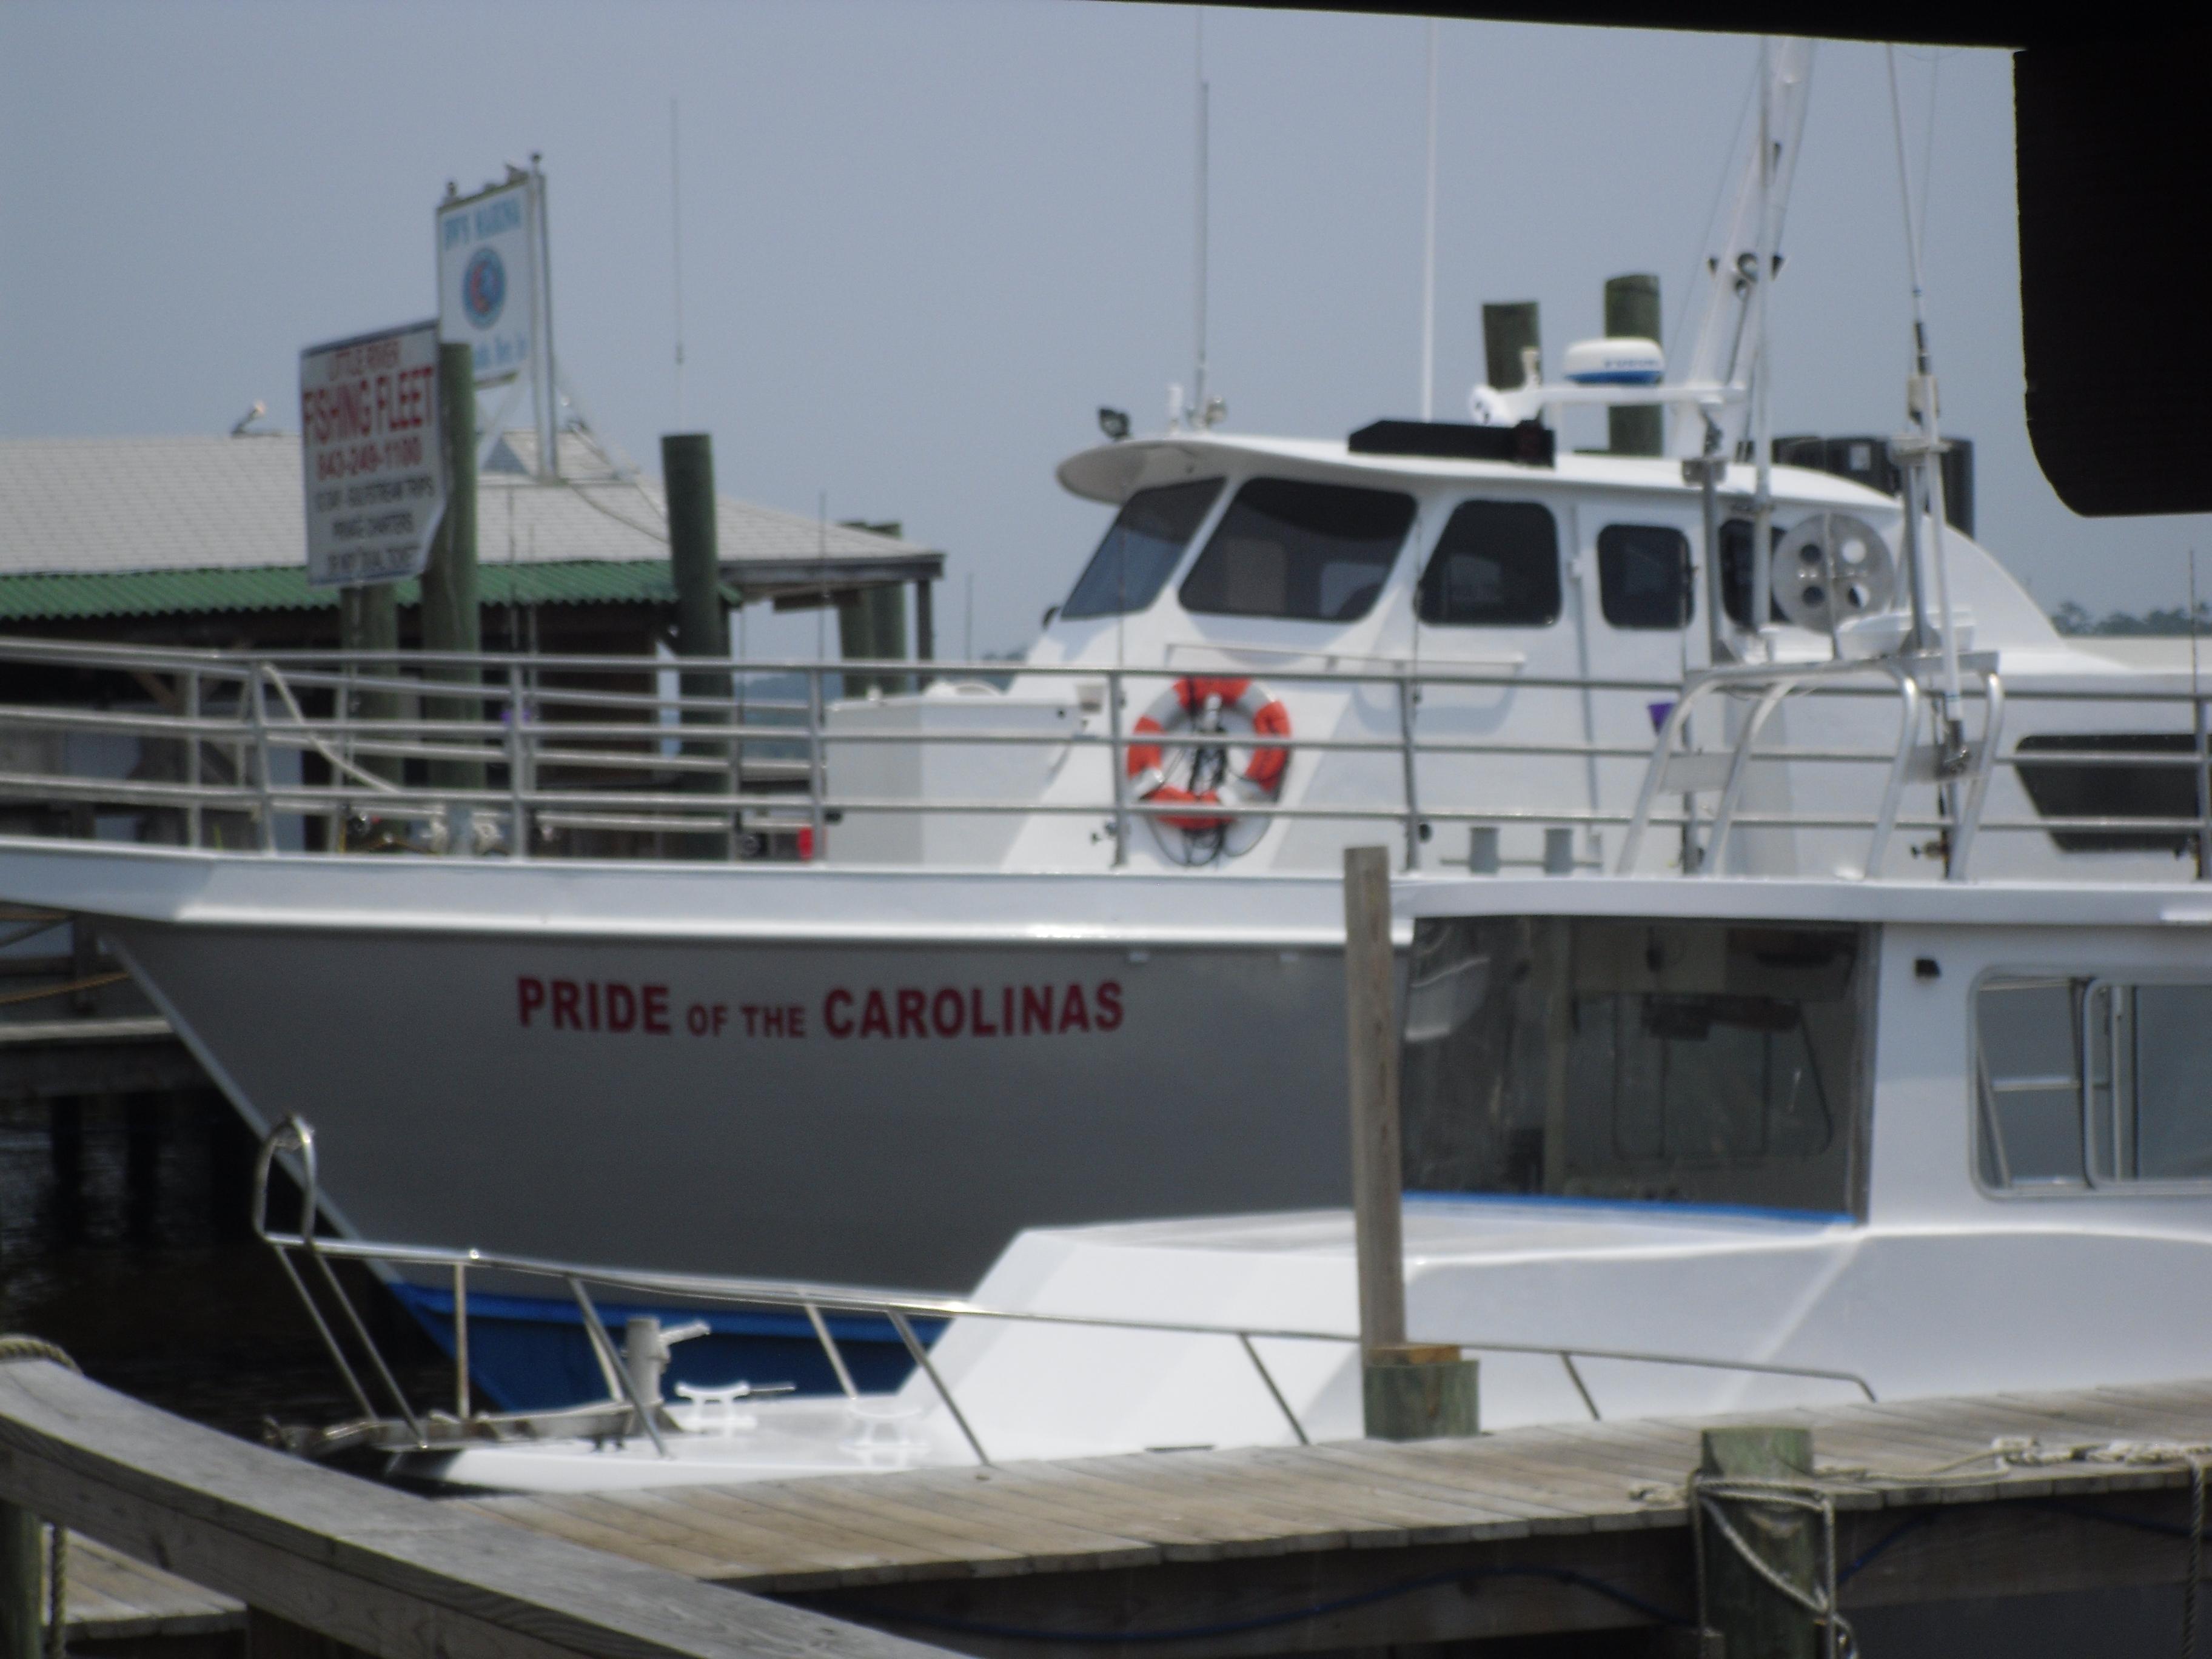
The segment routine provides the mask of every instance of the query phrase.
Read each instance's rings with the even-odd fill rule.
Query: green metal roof
[[[0,623],[60,621],[117,617],[336,608],[339,590],[309,586],[303,566],[125,573],[0,574]],[[479,567],[479,601],[490,605],[634,604],[673,605],[676,596],[668,565],[660,561],[588,561],[508,566],[490,562]],[[420,603],[420,583],[412,580],[398,584],[398,602],[403,607]]]

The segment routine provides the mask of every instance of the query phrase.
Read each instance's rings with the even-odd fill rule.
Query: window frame
[[[1453,501],[1414,580],[1411,605],[1415,624],[1425,629],[1540,631],[1557,627],[1567,615],[1566,581],[1559,516],[1549,502],[1532,498],[1473,495]],[[1469,507],[1496,507],[1540,511],[1551,522],[1552,612],[1542,621],[1455,621],[1429,617],[1425,609],[1431,576],[1445,550],[1445,540],[1460,513]]]
[[[1591,544],[1596,568],[1600,617],[1607,628],[1623,634],[1651,635],[1684,634],[1697,619],[1698,565],[1694,545],[1688,532],[1677,525],[1616,520],[1601,525]],[[1682,602],[1680,617],[1675,622],[1647,623],[1617,621],[1611,611],[1611,586],[1606,578],[1607,538],[1615,532],[1664,533],[1674,537],[1680,554],[1679,593]]]
[[[1236,479],[1227,471],[1206,477],[1171,480],[1133,489],[1116,507],[1114,518],[1055,611],[1055,618],[1073,622],[1109,622],[1146,615],[1177,580],[1192,557],[1194,549],[1201,545],[1227,501],[1234,499]],[[1188,489],[1210,485],[1216,494],[1198,517],[1173,561],[1168,564],[1148,600],[1125,610],[1068,611],[1130,505],[1140,495],[1156,491]],[[1126,569],[1127,550],[1120,554]]]
[[[1968,1127],[1968,1165],[1975,1189],[1998,1202],[2173,1197],[2203,1198],[2212,1194],[2212,1176],[2179,1178],[2131,1178],[2100,1173],[2099,1164],[2100,1112],[2117,1114],[2117,1103],[2097,1107],[2090,1028],[2098,992],[2157,985],[2193,986],[2212,991],[2212,972],[2172,968],[2101,969],[1992,966],[1977,975],[1969,988],[1972,1003],[1966,1024],[1969,1047],[1967,1083],[1971,1098]],[[1983,1080],[1984,1052],[1979,1000],[1993,981],[2057,981],[2081,990],[2081,1007],[2070,1030],[2078,1059],[2074,1086],[2080,1117],[2081,1176],[2077,1179],[1993,1184],[1984,1176],[1984,1135],[1992,1133]],[[2108,1078],[2101,1090],[2108,1097],[2114,1093]]]
[[[1228,617],[1247,621],[1341,629],[1365,622],[1382,610],[1390,595],[1391,584],[1421,526],[1423,501],[1416,489],[1390,489],[1370,483],[1262,471],[1236,477],[1224,501],[1217,503],[1211,521],[1201,525],[1206,536],[1192,538],[1196,549],[1172,580],[1177,606],[1192,617]],[[1359,611],[1346,617],[1324,617],[1269,611],[1226,610],[1193,605],[1185,590],[1197,574],[1246,491],[1256,484],[1287,484],[1304,489],[1343,490],[1404,500],[1407,506],[1407,518],[1387,559],[1381,562],[1371,597]]]

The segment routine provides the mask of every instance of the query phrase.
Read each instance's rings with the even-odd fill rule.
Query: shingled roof
[[[309,589],[305,580],[301,445],[295,434],[0,440],[0,620],[156,614],[178,611],[288,609],[334,605],[334,591]],[[562,434],[558,480],[535,477],[535,434],[507,432],[493,444],[479,473],[478,544],[485,596],[524,603],[672,602],[662,489],[584,431]],[[817,520],[724,495],[718,496],[718,537],[725,582],[750,599],[934,578],[942,574],[943,554],[892,535]]]

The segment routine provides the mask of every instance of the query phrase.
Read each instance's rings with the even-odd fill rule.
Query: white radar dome
[[[1571,344],[1565,352],[1563,373],[1567,382],[1578,385],[1657,386],[1663,380],[1665,366],[1662,347],[1652,339],[1621,336],[1586,341]]]

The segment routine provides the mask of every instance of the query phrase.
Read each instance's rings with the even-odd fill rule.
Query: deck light
[[[1130,418],[1127,411],[1102,406],[1097,410],[1097,421],[1100,429],[1110,441],[1120,442],[1127,437],[1131,429]]]

